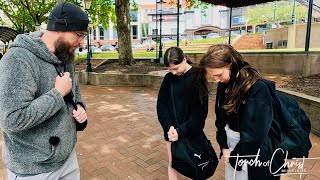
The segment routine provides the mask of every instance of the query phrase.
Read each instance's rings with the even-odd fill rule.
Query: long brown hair
[[[209,47],[207,53],[203,57],[199,65],[202,69],[209,68],[221,68],[230,65],[230,69],[231,73],[229,82],[226,85],[224,90],[226,94],[223,101],[222,107],[228,114],[233,112],[237,113],[237,106],[239,102],[243,100],[244,95],[257,80],[261,77],[257,70],[253,68],[246,62],[243,59],[239,52],[238,52],[230,45],[220,44],[216,44],[218,45],[213,45]],[[208,85],[206,87],[208,90]]]

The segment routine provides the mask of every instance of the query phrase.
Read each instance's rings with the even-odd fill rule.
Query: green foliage
[[[198,0],[186,0],[186,4],[187,8],[191,9],[192,8],[200,8],[207,9],[209,5],[210,6],[214,6],[211,4],[209,4],[205,2]]]
[[[93,27],[97,27],[99,24],[103,26],[106,29],[108,29],[109,23],[110,21],[115,24],[116,23],[115,8],[115,4],[114,6],[115,0],[93,0],[92,3],[90,10],[88,12],[90,16]]]
[[[244,17],[249,20],[248,23],[251,24],[259,24],[263,23],[276,22],[291,21],[292,14],[293,10],[293,4],[292,2],[282,1],[275,1],[277,2],[272,2],[260,5],[258,5],[249,9],[245,12]],[[307,12],[308,10],[306,6],[296,3],[295,10],[295,14],[296,20],[303,20],[307,18]]]
[[[109,28],[109,24],[111,21],[114,25],[114,28],[116,28],[116,22],[115,5],[115,1],[117,0],[93,0],[92,3],[90,10],[88,12],[90,16],[93,27],[98,27],[96,26],[100,25],[105,28],[103,29],[107,29]],[[131,0],[130,3],[130,9],[136,11],[138,10],[138,6],[135,0]]]
[[[0,11],[1,9],[8,18],[9,18],[13,25],[14,26],[10,27],[16,30],[21,33],[26,32],[34,31],[36,26],[37,25],[41,25],[42,22],[47,22],[47,15],[56,4],[57,0],[23,0],[25,1],[17,0],[1,0],[0,3]],[[67,0],[65,1],[76,3],[77,5],[77,0]],[[3,23],[4,25],[9,26],[8,24]]]

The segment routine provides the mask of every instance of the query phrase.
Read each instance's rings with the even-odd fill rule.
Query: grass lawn
[[[93,58],[104,58],[111,59],[118,58],[118,53],[114,51],[115,52],[109,52],[97,53],[93,53]],[[136,52],[138,53],[133,53],[134,58],[156,58],[156,52]],[[205,53],[205,50],[201,51],[183,51],[186,53]],[[81,54],[77,56],[77,59],[81,59],[86,58],[86,54]],[[164,52],[163,53],[164,55]]]

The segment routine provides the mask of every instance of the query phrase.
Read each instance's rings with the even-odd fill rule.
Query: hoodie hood
[[[45,43],[44,43],[40,37],[43,35],[43,32],[42,32],[39,31],[28,34],[21,34],[17,36],[14,42],[9,47],[10,49],[17,48],[22,48],[28,50],[40,59],[49,63],[54,64],[60,64],[62,63],[48,48]]]
[[[268,88],[270,91],[270,93],[271,91],[274,95],[276,91],[276,86],[275,82],[267,79],[258,79],[261,81],[266,84]]]

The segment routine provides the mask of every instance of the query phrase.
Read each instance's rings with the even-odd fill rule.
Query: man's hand
[[[65,72],[63,76],[62,77],[58,76],[56,78],[55,82],[55,86],[54,88],[58,90],[60,94],[64,97],[66,95],[71,91],[72,87],[72,79],[70,78],[70,74],[69,72]]]
[[[73,116],[76,120],[77,122],[82,123],[86,121],[87,119],[87,114],[85,110],[81,105],[77,104],[77,110],[73,109]]]
[[[168,134],[168,137],[171,142],[177,141],[178,139],[178,134],[176,130],[173,126],[171,126],[167,134]]]

